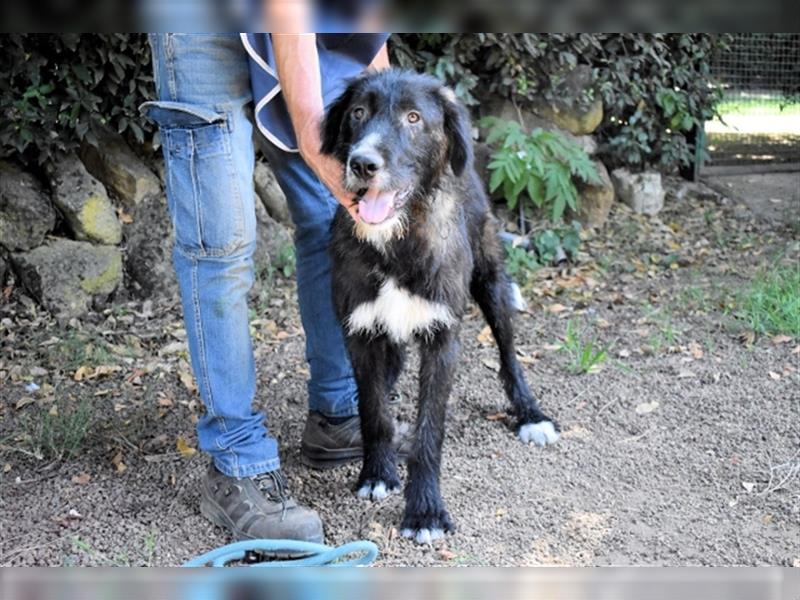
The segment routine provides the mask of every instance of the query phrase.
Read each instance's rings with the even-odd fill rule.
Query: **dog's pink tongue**
[[[372,224],[377,224],[383,222],[390,216],[393,206],[394,192],[382,191],[371,186],[360,200],[358,205],[360,218],[366,222]]]

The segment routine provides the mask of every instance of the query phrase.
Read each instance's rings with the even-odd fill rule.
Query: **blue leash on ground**
[[[248,565],[255,567],[290,567],[313,566],[349,567],[367,565],[374,561],[378,554],[378,549],[375,543],[365,540],[352,542],[335,547],[315,543],[291,540],[277,540],[257,539],[232,543],[215,549],[194,558],[185,563],[182,567],[223,567],[231,563],[244,561],[249,553],[294,553],[306,555],[301,558],[293,559],[269,560]]]

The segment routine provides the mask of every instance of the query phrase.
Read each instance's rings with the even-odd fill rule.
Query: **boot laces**
[[[282,506],[281,521],[285,516],[287,508],[287,502],[289,498],[289,492],[287,488],[287,483],[282,471],[278,470],[261,474],[253,478],[259,490],[266,494],[269,499],[273,501],[280,501]]]

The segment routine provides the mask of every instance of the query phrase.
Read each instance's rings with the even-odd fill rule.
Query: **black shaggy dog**
[[[510,292],[495,220],[473,164],[469,116],[450,90],[433,78],[406,71],[389,70],[354,80],[329,110],[323,125],[322,152],[336,156],[346,166],[345,187],[356,195],[360,220],[356,224],[342,207],[333,222],[333,300],[344,329],[358,387],[365,460],[358,481],[358,495],[378,500],[400,487],[393,444],[393,422],[386,408],[387,397],[402,370],[406,344],[414,339],[420,346],[418,413],[414,441],[408,461],[409,479],[405,489],[406,508],[401,533],[423,544],[455,529],[440,494],[439,478],[446,409],[457,361],[460,324],[470,295],[478,303],[497,341],[501,364],[500,375],[517,420],[517,434],[522,441],[545,445],[558,440],[558,425],[541,411],[526,383],[514,350]]]

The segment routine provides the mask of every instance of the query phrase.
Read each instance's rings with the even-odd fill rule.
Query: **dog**
[[[478,303],[499,347],[501,379],[516,419],[518,439],[544,446],[558,441],[559,425],[543,413],[525,381],[514,350],[510,288],[498,234],[498,225],[481,181],[474,168],[470,117],[451,89],[433,77],[391,68],[353,80],[327,111],[322,124],[322,153],[334,156],[345,165],[344,186],[357,200],[359,218],[357,222],[340,206],[332,224],[332,292],[336,313],[342,325],[358,389],[364,457],[356,488],[359,496],[379,501],[400,488],[393,437],[393,421],[387,410],[387,397],[403,368],[406,345],[414,340],[420,347],[418,414],[409,458],[402,535],[426,544],[455,529],[442,498],[439,481],[447,402],[453,385],[459,345],[459,330],[470,296]]]

